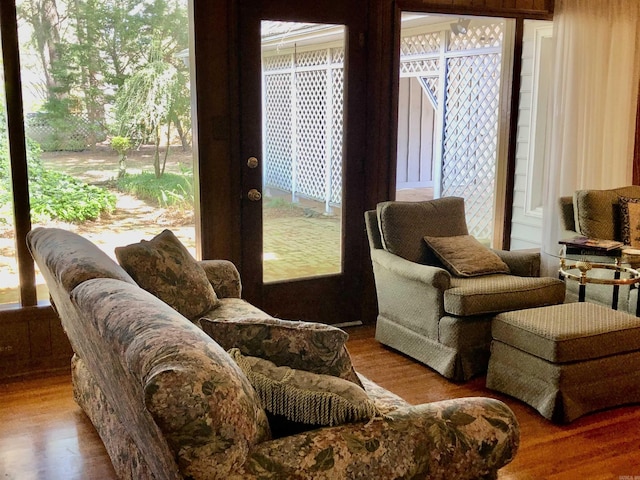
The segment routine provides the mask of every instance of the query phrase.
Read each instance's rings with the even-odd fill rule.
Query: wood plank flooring
[[[521,447],[514,461],[500,472],[499,480],[572,480],[576,479],[603,480],[640,480],[640,406],[627,406],[589,415],[563,426],[554,425],[540,417],[534,410],[520,402],[484,388],[484,377],[462,384],[449,382],[428,368],[375,342],[373,327],[350,328],[349,348],[356,369],[377,383],[415,404],[466,396],[491,396],[505,401],[515,412],[521,425]],[[0,386],[0,480],[112,480],[115,475],[103,445],[88,419],[73,401],[69,375],[64,374],[45,378],[17,381]]]

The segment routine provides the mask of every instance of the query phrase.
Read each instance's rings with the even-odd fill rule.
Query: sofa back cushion
[[[112,391],[140,391],[140,397],[112,399],[121,408],[147,410],[167,442],[185,478],[198,477],[204,471],[215,471],[222,478],[243,463],[250,447],[271,437],[266,416],[249,381],[229,355],[215,342],[188,320],[156,297],[136,286],[109,279],[98,279],[84,282],[72,292],[72,300],[83,317],[97,333],[102,351],[108,351],[111,357],[87,363],[108,372],[98,376],[116,384]],[[109,377],[110,361],[119,363],[122,368],[114,368],[114,377]],[[128,382],[136,383],[134,388],[117,385]],[[118,378],[117,372],[123,372],[124,378]]]
[[[621,232],[622,228],[619,201],[619,196],[634,198],[640,198],[640,186],[633,185],[609,190],[578,190],[574,192],[573,200],[576,231],[587,237],[621,241]]]
[[[36,228],[27,234],[27,244],[34,259],[42,270],[46,270],[48,274],[68,292],[84,281],[94,278],[110,278],[120,280],[135,285],[135,282],[127,272],[105,253],[89,240],[72,232],[56,228]]]
[[[383,248],[392,253],[413,262],[425,264],[440,265],[440,263],[424,241],[425,236],[441,237],[446,236],[468,235],[463,198],[455,197],[447,197],[423,202],[405,202],[391,201],[378,204],[377,209],[378,221]]]

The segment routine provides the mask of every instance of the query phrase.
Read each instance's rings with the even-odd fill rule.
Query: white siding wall
[[[550,40],[552,23],[543,21],[525,21],[520,96],[520,105],[518,115],[516,162],[511,237],[511,249],[516,250],[542,247],[542,208],[543,176],[547,142],[546,125],[546,110],[548,106],[548,85],[550,78]]]

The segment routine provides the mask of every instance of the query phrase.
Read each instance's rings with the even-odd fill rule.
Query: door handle
[[[247,194],[247,198],[251,201],[260,201],[262,197],[261,192],[256,189],[250,189]]]

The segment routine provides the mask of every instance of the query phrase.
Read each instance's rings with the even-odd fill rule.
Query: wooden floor
[[[372,327],[350,328],[349,348],[356,370],[414,404],[430,402],[454,397],[477,396],[492,396],[504,401],[515,411],[521,426],[521,447],[514,461],[500,472],[500,480],[564,479],[615,480],[640,479],[640,406],[623,407],[586,416],[566,426],[553,425],[522,403],[495,393],[484,388],[484,377],[464,384],[451,383],[421,364],[382,346],[374,340]],[[0,385],[0,480],[107,480],[116,478],[103,446],[91,424],[71,398],[71,386],[68,374],[53,377],[27,380]]]

